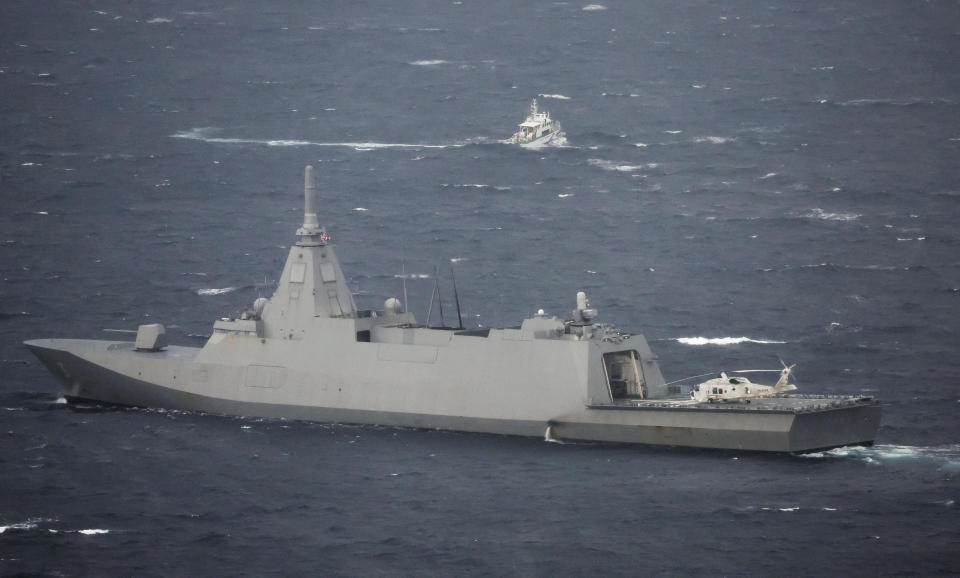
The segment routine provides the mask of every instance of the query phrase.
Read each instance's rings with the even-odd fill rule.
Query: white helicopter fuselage
[[[729,376],[722,371],[719,377],[711,379],[694,386],[690,393],[691,397],[699,402],[730,401],[748,401],[752,398],[768,397],[797,389],[795,385],[788,383],[791,367],[780,370],[780,378],[776,384],[772,386],[753,383],[748,378],[741,376]]]

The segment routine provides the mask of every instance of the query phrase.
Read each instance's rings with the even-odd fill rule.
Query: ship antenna
[[[312,166],[306,165],[304,175],[305,179],[304,184],[304,219],[302,227],[296,232],[300,238],[297,244],[301,246],[310,246],[325,245],[327,241],[326,233],[320,226],[316,211],[316,190]]]
[[[439,267],[435,265],[435,284],[437,297],[441,319],[441,327],[446,327],[444,312],[443,313],[442,296],[439,286]]]
[[[462,322],[461,309],[457,289],[454,271],[453,264],[451,261],[451,274],[453,285],[456,306],[457,310],[458,320],[458,329],[460,330],[464,329]]]
[[[431,292],[431,298],[429,304],[427,313],[425,326],[429,328],[430,326],[432,311],[436,294],[438,289],[436,282],[435,285]]]
[[[316,210],[316,189],[313,174],[313,166],[307,165],[305,169],[305,182],[304,193],[305,197],[304,210],[304,228],[311,228],[319,226]]]
[[[407,276],[405,270],[405,254],[404,245],[401,241],[401,276],[402,282],[403,304],[403,311],[405,314],[408,310],[407,305],[408,296],[407,295]]]

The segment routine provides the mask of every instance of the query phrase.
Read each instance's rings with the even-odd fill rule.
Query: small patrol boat
[[[562,134],[560,124],[550,118],[549,112],[539,112],[537,101],[533,99],[531,105],[530,112],[524,121],[518,125],[518,131],[513,134],[510,142],[533,147],[545,144]]]
[[[89,400],[113,404],[273,418],[438,429],[542,437],[549,440],[581,440],[781,452],[801,452],[874,441],[881,417],[880,403],[868,396],[786,394],[790,368],[785,369],[777,386],[762,386],[726,374],[695,387],[693,397],[685,396],[679,386],[667,383],[645,338],[600,321],[584,292],[577,292],[573,310],[563,318],[538,311],[514,328],[433,327],[419,324],[398,298],[387,299],[380,310],[357,308],[330,238],[318,220],[312,167],[306,167],[304,217],[272,297],[257,299],[240,317],[218,319],[204,347],[169,345],[163,324],[140,325],[134,341],[49,338],[24,343],[62,383],[64,396],[70,401]],[[726,403],[735,397],[751,403]]]

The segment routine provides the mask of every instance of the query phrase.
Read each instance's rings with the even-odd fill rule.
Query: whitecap
[[[581,9],[584,11],[598,11],[607,10],[606,6],[598,4],[588,4]]]
[[[561,100],[570,100],[570,97],[560,94],[540,94],[537,96],[544,98],[556,99]]]
[[[612,161],[603,159],[588,159],[588,163],[603,169],[608,170],[622,172],[629,172],[641,170],[645,167],[637,165],[618,164]]]
[[[793,507],[779,508],[779,511],[784,512],[792,512],[797,511],[799,510],[799,506],[795,506]]]
[[[448,63],[447,60],[438,59],[434,60],[419,60],[407,63],[416,66],[434,66]]]
[[[353,211],[360,212],[367,212],[368,210],[367,208],[361,207],[357,207],[353,209]]]
[[[639,148],[645,148],[649,146],[645,143],[636,143],[633,145]]]
[[[37,526],[36,522],[32,520],[28,520],[27,522],[16,523],[5,526],[0,526],[0,534],[4,533],[8,530],[26,530],[35,529]]]
[[[201,296],[212,296],[224,294],[232,292],[238,289],[235,287],[227,287],[225,288],[215,288],[201,289],[197,290],[197,294]]]
[[[673,135],[680,134],[684,131],[681,130],[667,130],[662,132],[666,133],[664,134],[669,134]]]
[[[25,521],[2,526],[0,526],[0,534],[2,534],[9,530],[32,530],[37,528],[39,523],[48,522],[55,522],[55,519],[34,518],[30,518]]]
[[[573,193],[560,193],[556,196],[558,196],[558,198],[566,198],[576,195]]]
[[[440,185],[445,188],[465,188],[488,189],[492,189],[498,191],[508,191],[513,189],[509,186],[492,185],[480,183],[474,183],[454,184],[444,183]]]
[[[706,136],[694,138],[694,142],[697,143],[726,144],[724,143],[732,142],[736,140],[736,138],[732,137]]]
[[[771,172],[759,178],[762,180],[768,179],[774,177],[778,175],[778,173],[772,172]]]
[[[864,98],[845,101],[838,103],[841,106],[866,106],[875,105],[898,106],[902,107],[923,104],[954,104],[953,100],[945,98],[924,98],[916,97],[903,100],[899,100],[888,98]]]
[[[162,17],[156,17],[146,21],[149,24],[170,23],[174,21],[170,18]]]
[[[785,341],[765,340],[758,340],[747,337],[730,337],[710,338],[699,336],[698,337],[680,338],[676,338],[677,342],[687,345],[693,345],[697,346],[706,345],[734,345],[742,343],[773,344],[782,344],[786,343]]]
[[[85,529],[83,530],[79,530],[78,533],[86,535],[91,535],[106,534],[110,532],[109,530],[105,529]]]
[[[838,221],[850,221],[855,220],[862,216],[862,215],[854,213],[830,213],[818,208],[813,208],[810,212],[803,216],[807,218],[814,218],[823,220]]]

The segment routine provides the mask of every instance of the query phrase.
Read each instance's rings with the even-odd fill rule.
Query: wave
[[[197,295],[204,296],[212,296],[225,294],[230,293],[236,291],[239,287],[228,287],[224,288],[219,288],[197,289]]]
[[[920,446],[890,445],[884,444],[871,447],[859,446],[847,446],[826,451],[803,454],[799,457],[815,459],[820,458],[853,458],[867,463],[880,465],[893,462],[898,463],[923,462],[935,464],[941,469],[960,471],[960,444],[956,444],[941,446]]]
[[[0,312],[0,320],[13,319],[19,317],[27,317],[32,315],[30,312],[22,311],[18,313],[8,313]]]
[[[414,66],[435,66],[449,63],[448,61],[440,59],[436,59],[434,60],[419,60],[407,63]]]
[[[0,534],[4,534],[8,531],[29,531],[38,529],[41,524],[49,522],[57,522],[57,519],[43,518],[31,518],[23,522],[0,526]],[[91,528],[65,532],[72,533],[77,533],[85,535],[97,535],[110,533],[111,530],[95,528]],[[46,532],[53,534],[61,533],[59,529],[48,528]]]
[[[799,270],[803,270],[824,269],[832,271],[871,271],[888,272],[911,271],[924,271],[928,268],[924,265],[882,265],[878,264],[858,265],[853,265],[824,262],[822,263],[795,265],[786,265],[779,267],[764,267],[756,269],[757,272],[765,273],[776,272],[783,272]]]
[[[9,530],[26,530],[35,529],[37,525],[36,521],[30,520],[24,522],[11,524],[4,526],[0,526],[0,534],[2,534]]]
[[[945,98],[924,98],[917,97],[900,100],[885,98],[870,98],[854,99],[835,103],[840,106],[894,106],[903,107],[921,105],[932,105],[943,104],[947,105],[956,104],[953,100]]]
[[[216,129],[206,127],[177,132],[169,137],[191,140],[197,140],[209,143],[220,144],[252,144],[276,147],[301,147],[305,146],[328,147],[339,147],[352,148],[358,151],[365,151],[383,149],[435,149],[456,148],[466,146],[462,143],[446,144],[387,143],[371,142],[321,142],[301,140],[273,139],[250,139],[210,136]]]
[[[613,161],[602,159],[590,158],[587,162],[592,165],[600,168],[606,170],[621,172],[630,172],[654,168],[658,166],[656,163],[649,163],[645,165],[639,165],[619,164]]]
[[[704,136],[702,137],[695,137],[692,142],[699,143],[724,144],[736,141],[736,137]]]
[[[509,186],[501,186],[478,183],[479,184],[473,184],[469,183],[465,184],[456,184],[442,183],[440,186],[444,188],[465,188],[488,189],[492,189],[498,191],[508,191],[513,188]]]
[[[863,215],[854,213],[830,213],[818,208],[812,208],[810,212],[804,215],[805,218],[826,220],[835,221],[852,221],[860,218]]]
[[[41,523],[48,522],[56,522],[56,519],[44,518],[30,518],[23,522],[16,523],[0,526],[0,535],[10,530],[29,531],[38,528]]]
[[[758,340],[743,336],[741,337],[730,337],[710,338],[697,336],[699,337],[684,337],[674,339],[678,342],[687,345],[701,346],[704,345],[734,345],[742,343],[773,344],[783,344],[787,341],[763,340]]]

